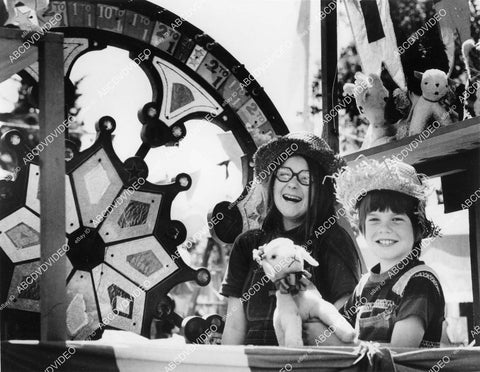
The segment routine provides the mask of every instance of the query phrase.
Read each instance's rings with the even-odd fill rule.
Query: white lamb
[[[327,326],[331,327],[340,340],[347,343],[353,341],[356,335],[354,329],[340,314],[332,304],[324,300],[316,287],[309,281],[306,289],[289,293],[284,293],[277,289],[276,294],[277,304],[273,317],[274,329],[280,346],[295,347],[303,346],[302,333],[302,321],[314,318],[318,318]],[[302,247],[294,244],[290,239],[278,238],[259,248],[253,250],[253,258],[262,266],[267,277],[274,282],[295,273],[303,271],[304,260],[313,266],[318,266],[318,262]]]

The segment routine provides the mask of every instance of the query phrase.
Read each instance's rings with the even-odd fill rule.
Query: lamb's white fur
[[[355,331],[347,321],[343,318],[332,304],[324,300],[315,286],[309,281],[306,290],[300,290],[297,294],[283,293],[279,290],[276,291],[277,305],[273,317],[275,332],[280,346],[295,347],[303,346],[302,333],[302,321],[318,317],[325,325],[332,327],[337,337],[344,342],[352,342],[355,337]],[[274,282],[279,279],[286,277],[289,273],[295,273],[303,270],[304,260],[313,266],[318,266],[318,262],[302,247],[295,245],[290,239],[278,238],[252,252],[254,259],[261,264],[267,276]]]

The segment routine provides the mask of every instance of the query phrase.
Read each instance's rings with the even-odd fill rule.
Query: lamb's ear
[[[272,266],[271,264],[266,261],[262,261],[262,266],[264,271],[268,278],[272,281],[274,281],[276,272]]]
[[[257,263],[261,265],[262,261],[262,260],[261,256],[263,252],[259,249],[254,249],[252,252],[252,256],[253,258]]]
[[[419,79],[420,80],[422,79],[423,75],[424,74],[418,71],[414,71],[414,74],[415,78]]]
[[[300,247],[299,249],[304,260],[310,264],[312,266],[317,266],[319,265],[318,261],[313,258],[303,247]]]
[[[345,83],[343,87],[343,94],[345,95],[349,95],[353,96],[354,94],[355,84],[349,83]]]

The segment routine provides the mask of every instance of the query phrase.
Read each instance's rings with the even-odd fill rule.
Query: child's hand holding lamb
[[[314,285],[304,277],[296,280],[298,273],[303,273],[304,260],[313,266],[318,266],[318,262],[302,247],[295,245],[290,239],[278,238],[260,248],[253,251],[253,257],[263,268],[268,278],[277,284],[277,305],[273,317],[275,332],[280,346],[295,347],[303,346],[302,333],[302,322],[313,319],[318,319],[326,325],[342,342],[352,342],[355,337],[355,331],[347,321],[343,318],[332,304],[324,300]],[[283,279],[290,278],[289,283],[294,291],[289,291]]]

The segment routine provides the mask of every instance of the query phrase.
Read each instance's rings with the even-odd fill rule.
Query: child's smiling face
[[[284,227],[287,230],[300,225],[303,217],[306,213],[308,206],[309,187],[300,183],[297,176],[293,176],[288,182],[282,182],[275,178],[273,186],[273,194],[274,202],[283,219]],[[282,167],[290,168],[294,173],[298,173],[304,170],[310,171],[307,161],[302,156],[292,156],[283,163]]]
[[[411,252],[414,242],[414,233],[412,224],[410,218],[405,214],[394,213],[389,209],[382,211],[371,211],[366,215],[365,224],[365,239],[375,255],[379,259],[381,266],[381,271],[384,272],[399,262]]]

